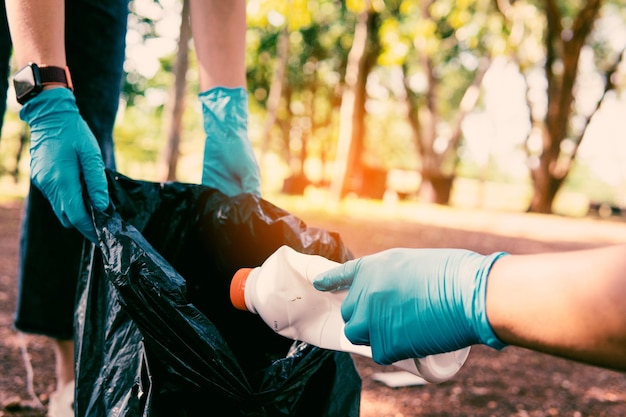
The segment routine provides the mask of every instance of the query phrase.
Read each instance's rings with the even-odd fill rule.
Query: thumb
[[[314,280],[313,284],[316,289],[320,291],[336,291],[348,289],[352,284],[357,266],[358,265],[357,260],[351,260],[341,265],[319,274]]]

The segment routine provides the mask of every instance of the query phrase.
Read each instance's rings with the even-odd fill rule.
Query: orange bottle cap
[[[230,297],[232,305],[236,308],[243,311],[248,311],[245,301],[245,287],[247,279],[249,275],[253,268],[240,268],[234,275],[231,281],[230,290]]]

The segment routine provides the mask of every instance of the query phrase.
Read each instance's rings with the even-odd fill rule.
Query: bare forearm
[[[191,0],[190,7],[191,23],[194,42],[199,64],[200,78],[200,90],[204,91],[216,86],[231,87],[242,87],[246,86],[245,61],[246,33],[246,5],[245,0]]]
[[[7,15],[17,64],[19,68],[31,61],[40,64],[64,67],[66,64],[64,38],[64,0],[40,0],[36,1],[16,0],[6,0]]]
[[[529,255],[514,255],[502,258],[495,263],[489,276],[487,290],[487,316],[496,334],[506,343],[549,353],[593,364],[626,370],[626,305],[623,301],[626,296],[626,246],[616,246],[607,248],[549,254]]]

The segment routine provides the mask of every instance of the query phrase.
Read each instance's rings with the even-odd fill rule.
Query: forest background
[[[261,167],[264,197],[277,194],[306,195],[323,205],[355,196],[393,202],[406,201],[580,216],[613,206],[620,213],[626,202],[626,131],[622,128],[626,107],[626,61],[626,9],[624,0],[483,0],[469,1],[437,0],[419,1],[397,0],[249,0],[248,7],[247,68],[250,109],[249,133]],[[187,19],[189,11],[186,0],[132,0],[123,93],[115,133],[119,171],[136,179],[200,182],[204,135],[198,101],[197,72]],[[28,132],[18,118],[19,105],[10,101],[0,144],[0,167],[3,195],[24,195],[28,176]]]

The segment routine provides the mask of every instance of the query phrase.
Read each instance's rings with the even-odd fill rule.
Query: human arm
[[[554,253],[508,256],[495,263],[488,278],[486,299],[487,313],[491,326],[500,339],[506,343],[588,363],[615,369],[626,370],[626,259],[626,245],[616,245],[603,248]]]
[[[64,16],[65,4],[64,0],[31,1],[27,0],[6,0],[6,6],[7,14],[17,66],[21,68],[29,62],[35,62],[62,67],[66,66],[64,27]]]
[[[190,7],[190,17],[195,49],[197,54],[200,79],[200,91],[205,91],[218,86],[230,88],[246,87],[245,55],[247,22],[246,24],[246,0],[234,0],[230,1],[216,0],[191,0]]]
[[[508,345],[515,345],[613,369],[626,370],[626,309],[622,301],[626,293],[626,245],[606,248],[547,254],[498,256],[490,265],[482,255],[456,249],[397,249],[363,257],[321,274],[314,285],[320,290],[350,289],[341,310],[346,324],[346,335],[353,343],[370,344],[376,360],[383,364],[417,355],[438,353],[478,343],[498,348]]]
[[[74,96],[69,89],[46,85],[43,91],[24,104],[19,116],[30,126],[31,140],[31,178],[34,185],[41,190],[50,203],[56,215],[65,227],[75,227],[93,242],[96,238],[94,229],[83,202],[81,176],[94,207],[103,211],[107,206],[109,200],[103,160],[97,141],[79,113]],[[23,1],[11,0],[6,2],[8,20],[17,64],[21,68],[31,61],[42,66],[66,67],[64,1]]]
[[[246,87],[245,55],[246,41],[246,0],[238,0],[226,2],[222,0],[191,0],[190,7],[191,25],[198,62],[200,78],[200,92],[199,97],[202,107],[204,128],[206,135],[205,142],[202,183],[217,189],[230,196],[245,192],[260,195],[260,177],[258,164],[248,134],[248,95]]]

